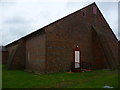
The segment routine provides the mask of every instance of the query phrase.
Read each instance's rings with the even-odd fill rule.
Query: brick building
[[[26,36],[21,38],[18,40],[6,45],[7,48],[9,53],[9,56],[7,64],[9,69],[21,69],[33,72],[42,73],[48,73],[64,71],[69,71],[71,70],[76,71],[74,70],[79,71],[83,68],[95,70],[94,69],[112,68],[116,68],[116,67],[118,63],[118,41],[116,37],[97,6],[95,3],[93,3],[73,13],[42,28]]]
[[[2,64],[6,64],[7,63],[8,55],[8,51],[6,47],[2,46],[0,46],[0,64],[1,62],[2,61]],[[1,60],[1,59],[2,59],[2,60]]]

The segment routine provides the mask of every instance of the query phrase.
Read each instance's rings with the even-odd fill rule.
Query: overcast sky
[[[48,0],[43,0],[46,2],[35,0],[0,0],[0,36],[2,36],[0,39],[0,45],[5,45],[14,41],[32,32],[36,31],[36,30],[53,22],[80,9],[94,2],[90,1],[92,0],[88,0],[87,2],[74,1],[73,3],[73,0],[66,0],[59,2],[48,2]],[[118,39],[118,2],[96,2],[96,3],[110,26],[117,37]],[[120,37],[119,38],[120,40]]]

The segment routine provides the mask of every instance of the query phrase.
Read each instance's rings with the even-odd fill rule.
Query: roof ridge
[[[47,25],[43,26],[43,27],[32,32],[14,41],[4,46],[9,46],[9,45],[18,41],[19,40],[28,36],[41,30],[59,21],[64,19],[65,18],[66,18],[78,12],[79,12],[85,8],[86,8],[94,4],[95,5],[97,6],[95,2],[94,2],[90,4],[86,6],[85,6],[82,8],[76,11],[65,16]]]

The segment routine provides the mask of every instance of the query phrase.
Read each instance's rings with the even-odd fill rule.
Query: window
[[[83,11],[83,16],[85,16],[85,13]]]
[[[85,10],[82,12],[82,16],[85,17],[86,17],[86,11]]]

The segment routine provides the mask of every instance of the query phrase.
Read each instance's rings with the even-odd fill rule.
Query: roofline
[[[62,18],[55,21],[43,27],[44,28],[45,28],[61,20],[63,20],[63,19],[68,17],[78,12],[79,12],[85,8],[86,8],[94,4],[97,6],[95,2],[94,2],[90,4],[74,12],[63,17]]]
[[[28,37],[33,34],[34,34],[39,31],[43,30],[43,28],[41,28],[37,30],[24,36],[10,43],[6,45],[3,45],[7,47],[11,45],[12,44],[16,43],[20,40]]]
[[[31,33],[20,38],[19,39],[12,42],[6,45],[3,45],[7,47],[12,44],[17,42],[21,39],[28,37],[34,33],[38,32],[38,31],[42,30],[47,27],[51,25],[64,19],[78,12],[79,12],[85,8],[86,8],[94,4],[97,8],[100,13],[101,13],[102,17],[103,18],[110,29],[113,35],[118,42],[120,40],[118,39],[117,38],[115,34],[112,30],[105,18],[98,7],[95,2],[94,2],[90,4],[72,13],[63,17],[62,18],[55,21],[37,30],[33,32],[31,32]]]
[[[17,42],[21,39],[28,37],[32,34],[38,32],[38,31],[43,29],[51,25],[64,19],[65,18],[66,18],[84,9],[85,8],[86,8],[94,4],[96,5],[96,3],[94,2],[90,4],[72,13],[66,16],[62,17],[62,18],[55,21],[37,30],[33,32],[31,32],[31,33],[20,38],[4,46],[6,46],[7,47],[12,44]]]
[[[113,35],[118,42],[119,40],[116,36],[114,32],[112,30],[105,18],[100,10],[96,4],[95,5],[102,16],[102,17],[105,21]]]

